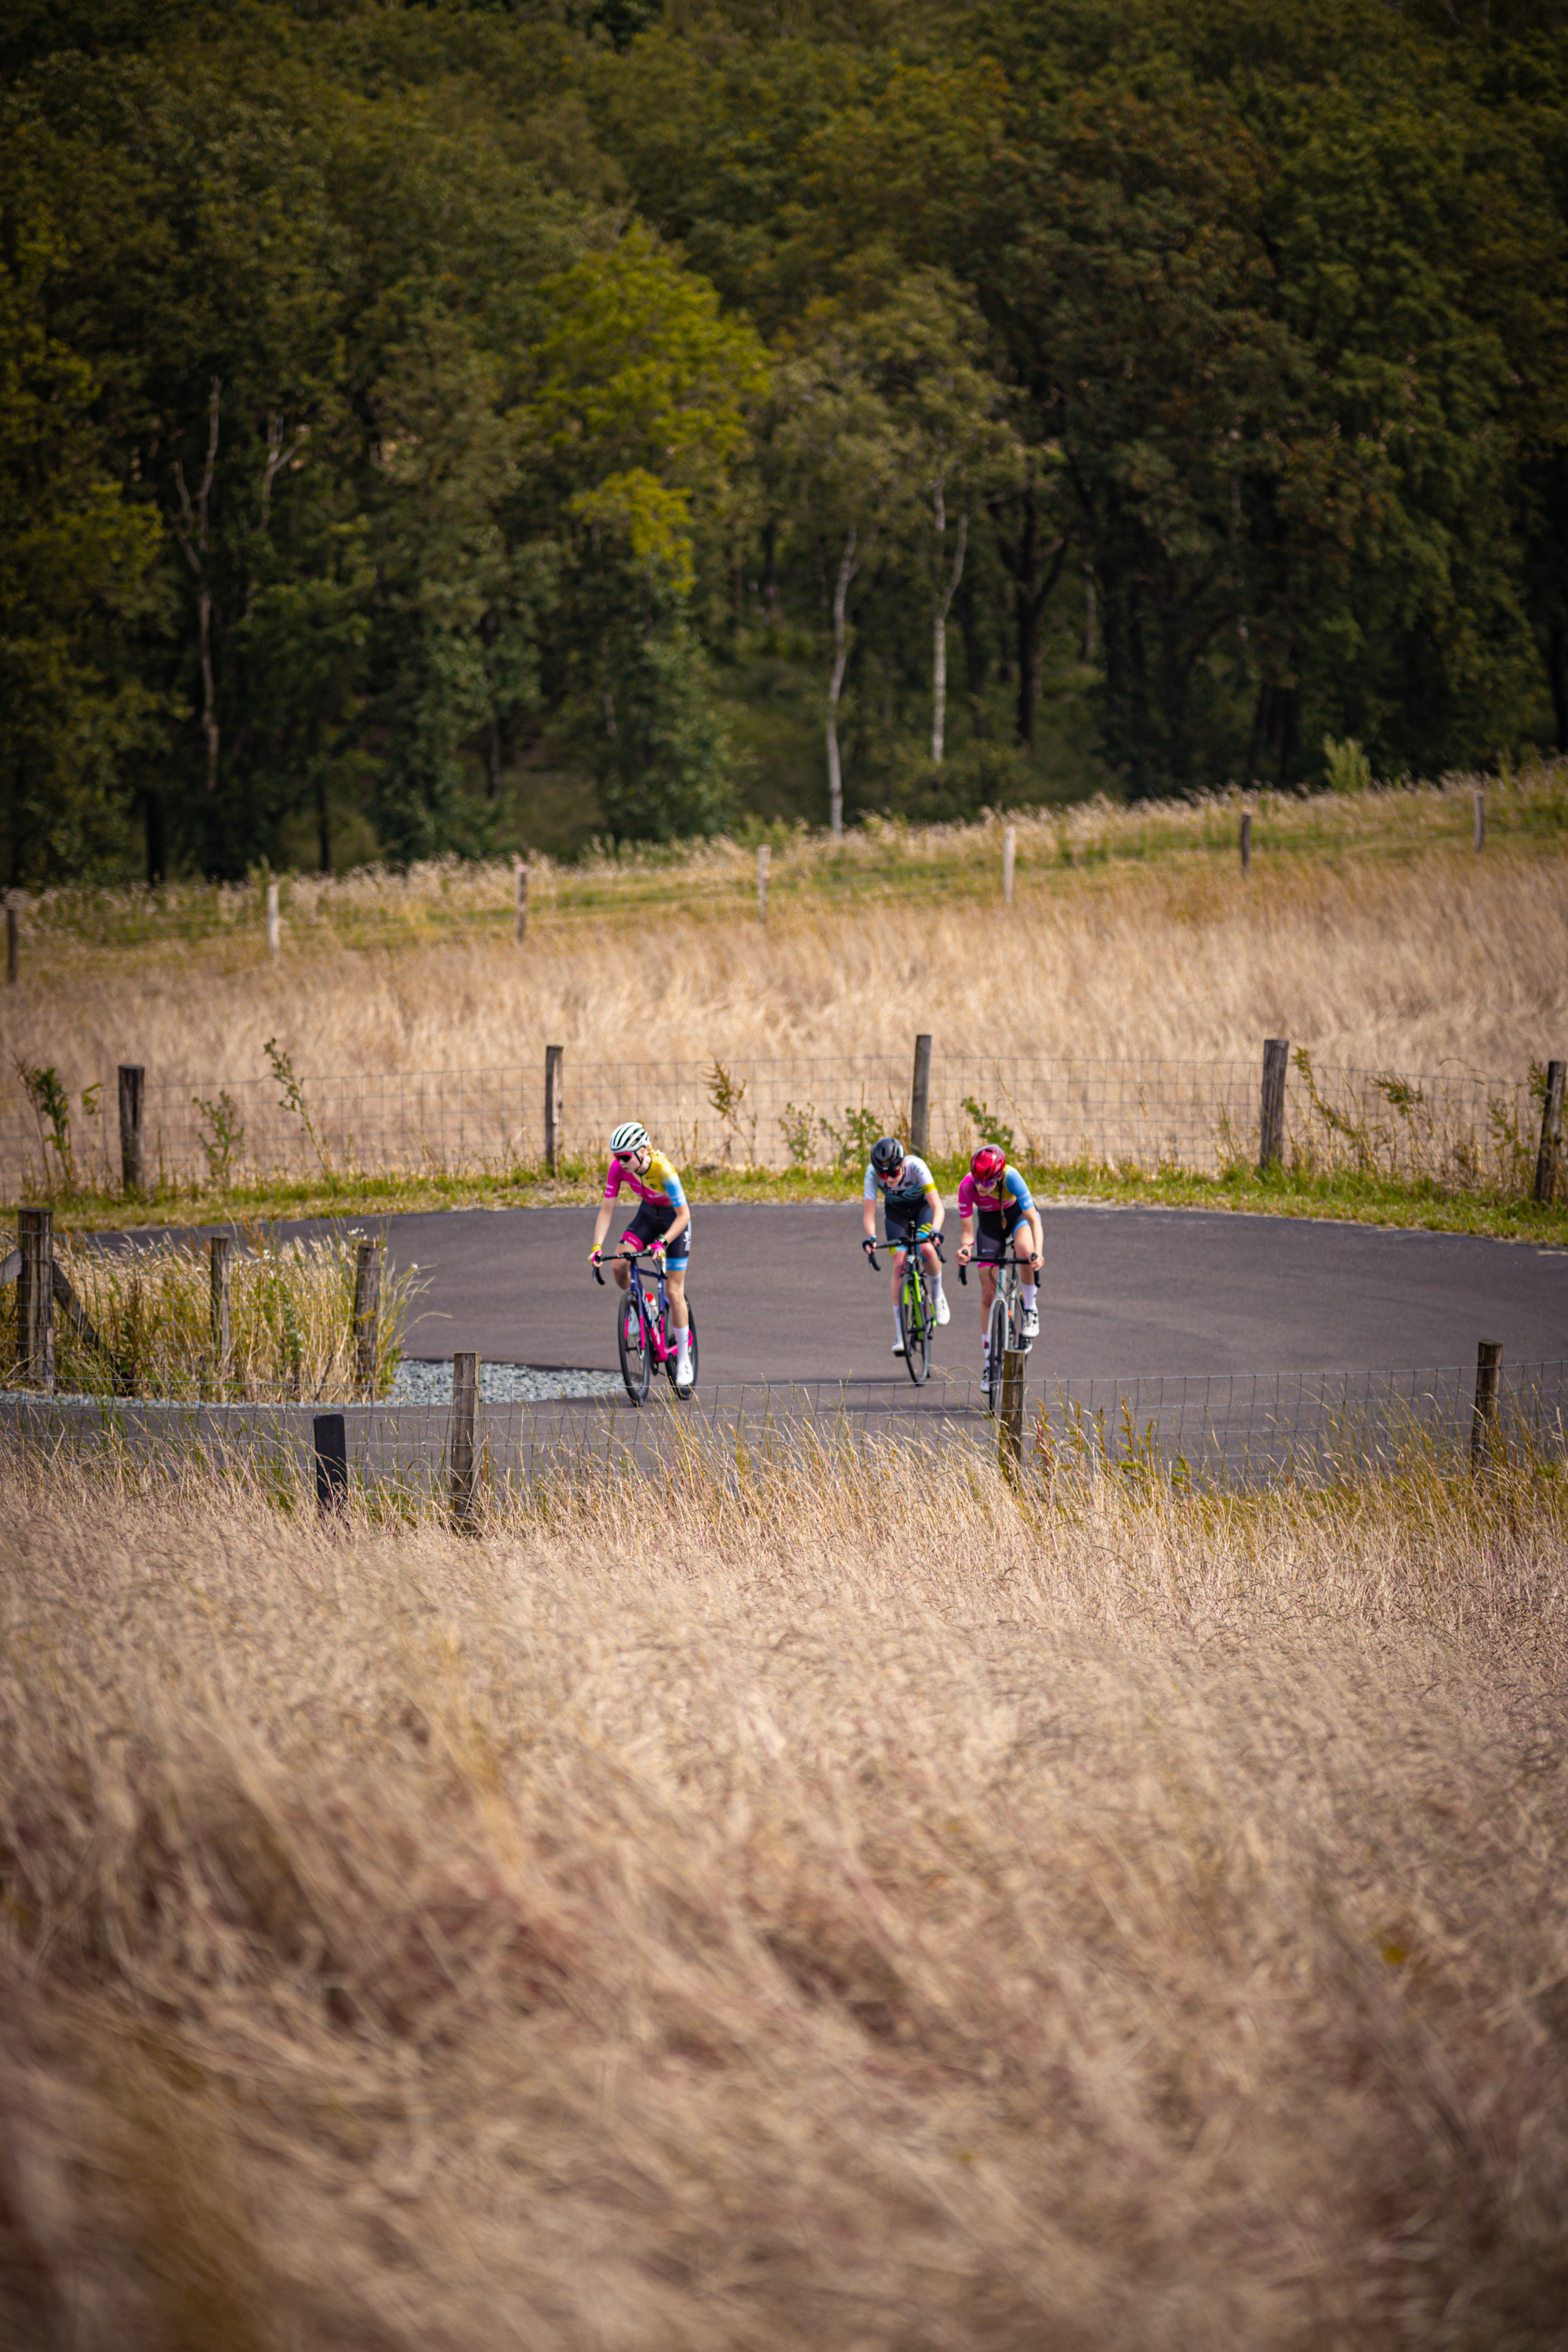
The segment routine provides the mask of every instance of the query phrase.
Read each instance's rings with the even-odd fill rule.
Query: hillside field
[[[68,1088],[91,1087],[122,1061],[145,1064],[150,1080],[195,1084],[265,1076],[264,1041],[275,1037],[301,1074],[416,1071],[531,1064],[558,1042],[574,1062],[906,1053],[916,1030],[931,1030],[942,1053],[1252,1062],[1264,1034],[1286,1034],[1324,1062],[1361,1068],[1515,1074],[1568,1046],[1568,854],[1562,762],[1489,793],[1487,850],[1470,849],[1472,784],[1310,799],[1255,795],[1255,862],[1244,877],[1236,851],[1240,798],[1123,812],[1102,802],[1054,817],[1018,816],[1016,904],[1000,906],[1002,819],[965,826],[874,828],[840,844],[800,832],[776,837],[765,926],[756,916],[754,849],[733,843],[533,871],[525,945],[513,943],[511,868],[455,866],[285,885],[280,960],[268,958],[259,890],[54,895],[27,912],[19,984],[0,996],[0,1059],[56,1067]]]

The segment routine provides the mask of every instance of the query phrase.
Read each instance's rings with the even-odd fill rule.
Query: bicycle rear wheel
[[[623,1378],[630,1402],[639,1406],[647,1400],[651,1378],[651,1349],[649,1338],[637,1297],[629,1296],[623,1300],[617,1313],[617,1343]]]
[[[1008,1343],[1008,1316],[1006,1304],[999,1283],[990,1311],[987,1327],[988,1349],[984,1387],[987,1409],[994,1415],[1000,1395],[1003,1374],[1003,1357]]]
[[[694,1391],[697,1383],[699,1353],[698,1334],[694,1311],[688,1301],[688,1309],[691,1370],[690,1389]],[[666,1334],[670,1350],[666,1359],[665,1368],[671,1388],[677,1386],[677,1359],[675,1351],[675,1333],[673,1325],[668,1325]]]
[[[907,1267],[899,1293],[899,1322],[905,1352],[905,1362],[910,1377],[916,1385],[923,1384],[929,1373],[929,1335],[932,1319],[921,1276],[911,1261]]]

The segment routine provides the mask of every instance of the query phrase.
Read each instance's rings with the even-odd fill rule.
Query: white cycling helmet
[[[609,1140],[609,1147],[613,1154],[619,1155],[649,1147],[649,1138],[642,1123],[634,1120],[621,1124],[614,1130]]]

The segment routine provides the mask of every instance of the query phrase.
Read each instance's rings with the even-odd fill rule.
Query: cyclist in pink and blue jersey
[[[610,1139],[611,1157],[590,1255],[591,1265],[600,1265],[605,1239],[616,1214],[616,1202],[624,1187],[635,1196],[639,1205],[620,1239],[624,1248],[651,1250],[664,1255],[666,1284],[677,1348],[676,1393],[689,1396],[692,1382],[689,1313],[684,1290],[692,1237],[691,1213],[679,1172],[666,1155],[653,1150],[645,1127],[634,1120],[616,1127]],[[629,1286],[629,1272],[619,1250],[612,1259],[613,1278],[624,1291]]]
[[[1036,1275],[1043,1261],[1043,1225],[1022,1173],[1008,1164],[1005,1152],[991,1144],[977,1150],[959,1188],[958,1203],[961,1219],[960,1265],[966,1265],[976,1253],[975,1221],[986,1254],[980,1259],[983,1351],[982,1379],[988,1369],[989,1318],[996,1286],[995,1264],[1009,1247],[1020,1262],[1024,1337],[1028,1341],[1038,1336]]]

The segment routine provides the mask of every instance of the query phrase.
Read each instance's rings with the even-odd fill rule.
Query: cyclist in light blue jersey
[[[887,1247],[894,1259],[891,1284],[895,1335],[892,1353],[900,1358],[906,1353],[897,1309],[904,1258],[910,1247],[918,1241],[933,1283],[937,1324],[945,1325],[950,1321],[950,1309],[942,1289],[941,1261],[926,1235],[942,1231],[944,1210],[932,1173],[923,1160],[906,1152],[899,1139],[885,1136],[874,1145],[865,1173],[863,1247],[869,1255],[875,1248],[875,1205],[879,1192],[883,1202]]]

